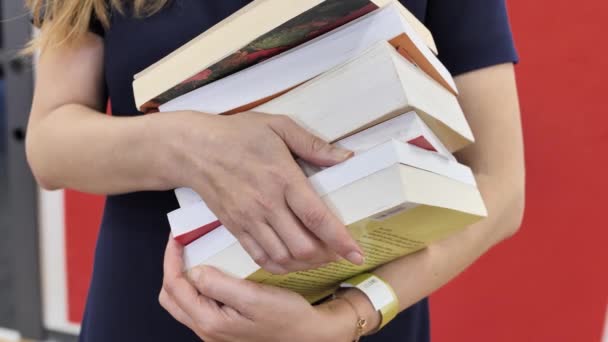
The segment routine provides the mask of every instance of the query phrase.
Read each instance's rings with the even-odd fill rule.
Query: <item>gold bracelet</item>
[[[334,294],[332,297],[333,301],[334,300],[342,299],[345,302],[352,308],[355,313],[357,317],[357,320],[355,330],[355,335],[353,341],[354,342],[359,342],[361,338],[364,334],[364,330],[368,323],[366,319],[362,318],[362,317],[358,312],[357,308],[356,307],[348,298]]]

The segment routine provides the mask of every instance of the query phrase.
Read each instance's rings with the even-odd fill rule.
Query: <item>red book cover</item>
[[[407,141],[408,143],[426,150],[437,152],[437,151],[429,141],[422,135],[414,139]]]
[[[219,220],[215,221],[181,235],[175,236],[174,239],[182,245],[185,246],[189,244],[222,225]]]

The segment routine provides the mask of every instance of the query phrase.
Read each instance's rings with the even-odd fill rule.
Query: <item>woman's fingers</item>
[[[269,223],[276,232],[279,237],[287,247],[294,260],[310,265],[327,263],[336,260],[336,255],[332,252],[315,236],[307,229],[302,224],[298,218],[293,213],[284,201],[283,205],[270,216]]]
[[[259,266],[263,267],[266,270],[274,274],[283,274],[288,273],[287,269],[271,260],[263,249],[249,233],[243,232],[237,237],[242,246],[245,250]]]
[[[330,261],[300,261],[293,258],[287,247],[277,234],[274,229],[267,225],[260,225],[256,230],[256,237],[255,242],[265,249],[263,250],[271,257],[268,261],[260,265],[268,271],[275,274],[281,274],[314,268],[320,264],[326,263]]]
[[[192,330],[194,330],[197,328],[193,321],[191,317],[186,314],[175,302],[168,294],[163,287],[159,296],[159,302],[164,309],[174,318],[179,322],[187,327]]]
[[[272,261],[280,265],[287,265],[292,258],[287,248],[283,242],[278,236],[274,229],[264,223],[258,223],[255,228],[249,227],[246,228],[248,233],[252,236],[254,236],[257,243],[261,246]]]
[[[265,264],[270,261],[270,259],[267,254],[264,250],[249,233],[242,231],[236,235],[236,236],[242,246],[252,259],[259,265]]]
[[[285,197],[289,207],[302,223],[308,229],[329,247],[333,251],[352,263],[358,265],[363,264],[364,260],[363,254],[360,248],[350,234],[345,226],[327,207],[310,185],[307,179],[302,175],[301,179],[292,182],[287,185],[285,192]]]
[[[203,180],[199,187],[211,197],[205,199],[218,215],[223,224],[235,235],[254,260],[264,268],[276,271],[291,271],[310,268],[314,265],[335,260],[335,253],[356,264],[363,263],[362,253],[344,226],[330,211],[310,186],[306,178],[293,159],[292,152],[307,160],[319,165],[330,166],[348,159],[353,153],[335,147],[311,134],[286,117],[251,113],[243,113],[236,115],[210,121],[221,138],[207,141],[204,156],[194,164],[199,171],[191,177]],[[225,153],[230,146],[235,153]]]
[[[290,150],[298,156],[305,160],[313,163],[319,166],[332,166],[346,160],[352,156],[353,152],[334,146],[307,131],[287,116],[275,116],[269,118],[270,122],[269,125],[278,136],[283,140]]]
[[[163,268],[164,273],[163,284],[163,289],[166,293],[185,314],[194,319],[209,316],[210,310],[209,303],[201,299],[197,290],[185,277],[183,273],[183,256],[182,258],[183,248],[170,236],[165,253]]]
[[[265,287],[248,281],[232,277],[212,267],[204,266],[197,268],[196,275],[193,275],[193,283],[201,294],[206,297],[229,306],[235,309],[246,317],[251,317],[250,313],[256,310],[255,304],[264,301],[270,294],[265,289]]]
[[[308,262],[291,259],[283,265],[279,264],[267,257],[260,260],[254,260],[255,262],[267,271],[273,274],[285,274],[291,272],[315,269],[320,267],[328,263],[328,261],[318,261]],[[251,250],[262,250],[262,253],[266,254],[261,248],[253,237],[247,233],[242,233],[239,237],[239,241],[247,253],[251,256],[252,254],[258,252],[251,252]],[[336,259],[329,258],[332,261]]]

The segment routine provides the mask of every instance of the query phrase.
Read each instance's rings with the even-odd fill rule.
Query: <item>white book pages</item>
[[[321,196],[337,190],[342,187],[377,172],[394,164],[403,164],[424,170],[467,184],[476,186],[475,178],[470,168],[446,157],[393,139],[383,144],[379,145],[340,164],[325,169],[309,178],[311,184],[317,193]]]
[[[419,145],[427,145],[432,148],[435,152],[451,160],[456,161],[455,157],[446,148],[437,137],[419,117],[416,112],[412,111],[401,115],[343,139],[335,143],[336,146],[352,151],[356,155],[363,153],[374,147],[391,140],[395,140],[408,143],[423,148],[427,148]],[[318,167],[298,158],[297,162],[306,175],[309,177],[327,168],[325,167]]]
[[[163,112],[186,110],[192,110],[212,114],[220,114],[247,105],[290,89],[336,66],[357,56],[377,42],[390,40],[404,33],[410,36],[422,54],[430,59],[436,68],[445,69],[439,73],[446,76],[456,92],[456,87],[449,73],[434,55],[420,38],[416,39],[417,33],[403,17],[398,5],[391,4],[362,18],[266,61],[200,88],[166,103],[158,108]]]
[[[200,199],[196,202],[186,205],[167,214],[168,219],[171,229],[174,238],[181,236],[206,225],[217,220],[215,216]]]
[[[183,188],[178,188],[174,190],[175,195],[178,201],[179,206],[183,208],[195,203],[196,203],[202,200],[201,196],[192,189],[191,188],[181,187]]]
[[[326,141],[333,142],[342,138],[408,111],[416,111],[435,133],[449,150],[453,151],[472,142],[474,138],[463,112],[456,97],[403,57],[389,43],[382,41],[374,45],[355,58],[340,65],[282,95],[256,107],[254,111],[270,114],[286,114],[302,127]]]
[[[215,253],[206,258],[202,258],[198,253],[197,249],[206,249],[207,245],[198,246],[189,245],[184,248],[184,269],[188,270],[196,266],[203,264],[208,266],[212,266],[223,271],[232,276],[241,279],[247,278],[250,275],[260,269],[260,268],[244,249],[238,241],[231,244],[221,243],[223,244],[214,244],[212,249]],[[220,245],[225,246],[223,250],[216,250]]]
[[[206,260],[229,247],[235,243],[238,243],[237,239],[231,234],[225,226],[220,226],[201,237],[184,247],[184,263],[185,269],[188,269],[199,264],[201,260]]]

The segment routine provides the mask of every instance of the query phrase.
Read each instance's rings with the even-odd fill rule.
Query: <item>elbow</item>
[[[46,162],[39,156],[43,155],[38,150],[38,143],[37,145],[35,135],[27,133],[25,142],[26,146],[26,156],[28,164],[36,182],[42,189],[50,191],[58,190],[61,188],[53,179],[48,173],[45,167]]]
[[[62,188],[51,181],[50,179],[46,178],[42,175],[35,173],[33,173],[37,184],[41,188],[48,191],[53,191],[62,189]]]
[[[505,226],[505,238],[510,238],[517,234],[520,230],[523,222],[525,211],[525,190],[523,188],[513,195],[511,203],[510,208],[508,215],[509,219],[505,221],[509,223]]]

